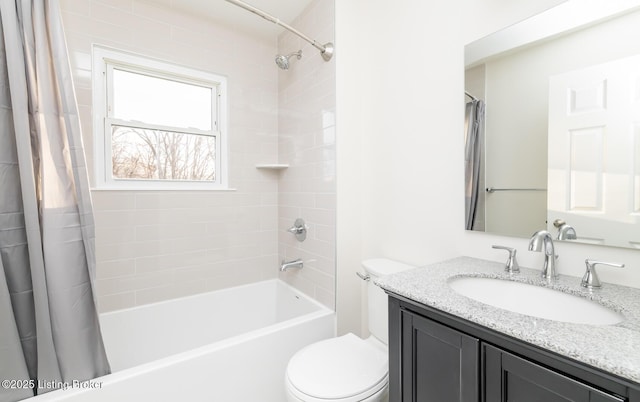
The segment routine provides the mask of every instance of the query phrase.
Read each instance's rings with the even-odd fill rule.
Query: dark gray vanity
[[[579,278],[562,277],[552,285],[539,281],[539,271],[524,269],[517,275],[505,274],[503,264],[464,257],[382,278],[376,282],[389,293],[389,348],[390,402],[514,401],[518,402],[553,401],[599,402],[612,401],[640,402],[640,290],[607,284],[595,293],[580,289]],[[487,305],[456,293],[449,285],[450,280],[462,276],[480,277],[519,281],[545,287],[591,300],[616,310],[624,316],[624,321],[613,325],[597,325],[562,322],[528,316]]]

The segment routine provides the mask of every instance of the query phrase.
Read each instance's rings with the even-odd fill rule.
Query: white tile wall
[[[278,72],[273,63],[273,55],[277,53],[276,42],[269,43],[193,16],[182,14],[171,8],[171,1],[105,0],[60,0],[80,111],[88,162],[92,166],[93,140],[91,110],[91,44],[97,43],[228,76],[229,85],[230,185],[238,190],[231,192],[169,192],[93,191],[97,237],[97,287],[99,310],[107,311],[274,277],[278,271],[278,176],[258,171],[254,164],[277,161],[278,150]]]
[[[304,268],[281,274],[282,278],[331,308],[335,307],[335,245],[336,181],[335,154],[335,58],[326,63],[315,48],[295,35],[287,32],[279,37],[278,50],[281,55],[303,49],[303,59],[291,58],[290,70],[279,70],[279,162],[290,164],[289,168],[280,174],[278,216],[279,258],[289,260],[301,258],[305,261]],[[316,0],[291,24],[305,34],[323,44],[334,40],[334,1]],[[307,238],[302,244],[286,231],[298,217],[303,218],[309,227]]]

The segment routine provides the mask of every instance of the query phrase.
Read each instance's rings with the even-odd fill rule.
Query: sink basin
[[[616,324],[624,320],[624,316],[619,313],[593,301],[556,290],[514,281],[489,278],[473,277],[456,277],[448,281],[449,286],[458,293],[462,295],[483,303],[506,310],[535,317],[570,323],[601,325],[611,325]]]

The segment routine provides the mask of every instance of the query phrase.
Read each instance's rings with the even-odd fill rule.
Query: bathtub
[[[100,318],[106,350],[114,373],[82,384],[64,384],[66,388],[30,398],[35,402],[48,401],[82,402],[147,401],[280,402],[285,400],[284,375],[288,360],[297,351],[308,344],[335,336],[335,315],[333,311],[321,305],[279,280],[270,280],[163,302],[101,314]]]

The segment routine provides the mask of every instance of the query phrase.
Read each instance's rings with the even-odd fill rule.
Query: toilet
[[[370,279],[367,283],[369,328],[371,335],[365,340],[351,333],[312,344],[298,351],[289,361],[285,377],[287,400],[291,402],[384,402],[388,400],[388,302],[386,293],[372,282],[374,278],[415,268],[413,266],[386,259],[369,259],[362,262],[363,267]]]

